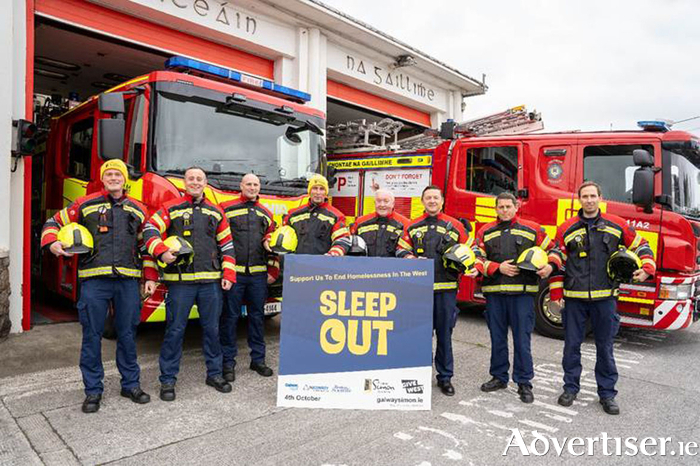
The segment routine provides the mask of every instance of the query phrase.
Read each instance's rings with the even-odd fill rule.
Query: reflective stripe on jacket
[[[425,257],[434,259],[434,291],[457,290],[459,284],[460,274],[455,271],[446,269],[443,263],[442,256],[447,249],[457,243],[462,243],[472,248],[473,237],[469,236],[461,223],[457,220],[443,213],[433,216],[424,214],[410,222],[405,231],[397,256],[404,257],[411,255],[418,257]]]
[[[522,252],[531,247],[538,246],[548,252],[553,248],[553,243],[547,235],[542,227],[535,223],[515,217],[509,221],[497,221],[486,224],[479,231],[476,236],[474,250],[476,257],[476,268],[483,276],[481,289],[483,293],[519,294],[524,293],[536,293],[539,289],[539,277],[533,272],[521,270],[517,276],[510,277],[501,273],[498,268],[502,262],[512,260],[513,266]]]
[[[582,209],[577,214],[558,227],[556,240],[559,271],[550,277],[550,296],[554,301],[564,297],[591,300],[605,299],[616,295],[617,284],[610,279],[607,272],[607,263],[611,254],[623,246],[636,253],[642,261],[642,268],[650,275],[654,276],[656,268],[653,253],[646,240],[640,235],[620,217],[600,212],[596,218],[590,222],[584,219]]]
[[[384,218],[375,212],[361,217],[357,219],[350,229],[351,234],[361,236],[367,245],[368,252],[368,256],[373,257],[395,257],[404,233],[405,227],[410,221],[403,216],[394,212]]]
[[[168,265],[163,271],[162,279],[166,281],[199,282],[203,283],[216,281],[224,278],[232,282],[236,282],[234,247],[232,241],[230,228],[222,209],[203,197],[196,203],[190,195],[186,194],[183,197],[166,202],[149,220],[144,230],[144,235],[149,253],[158,258],[169,249],[161,240],[165,237],[174,235],[182,237],[190,243],[194,251],[193,261],[189,264],[180,266]]]
[[[337,241],[341,238],[349,236],[349,231],[345,223],[345,216],[337,209],[326,202],[317,205],[310,202],[290,211],[284,219],[284,225],[290,225],[296,232],[298,241],[296,253],[303,254],[322,255],[330,252],[339,255],[345,255],[347,248]]]
[[[263,273],[268,273],[276,278],[278,274],[276,262],[263,246],[264,241],[269,239],[276,226],[272,213],[257,200],[250,200],[242,195],[238,198],[221,204],[230,225],[236,260],[235,269],[237,273],[248,275]]]

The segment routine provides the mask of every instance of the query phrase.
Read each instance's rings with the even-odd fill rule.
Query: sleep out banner
[[[324,408],[367,409],[429,410],[431,405],[433,260],[291,255],[285,257],[277,406]]]

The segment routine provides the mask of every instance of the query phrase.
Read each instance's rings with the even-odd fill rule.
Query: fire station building
[[[42,193],[32,188],[32,167],[40,165],[33,155],[17,156],[15,122],[22,119],[32,121],[65,105],[75,104],[130,79],[164,67],[165,60],[176,55],[241,72],[252,79],[260,79],[310,94],[310,101],[306,104],[325,113],[327,126],[357,119],[377,121],[387,117],[400,121],[414,134],[426,128],[436,128],[447,119],[461,120],[465,97],[484,94],[485,84],[376,29],[316,0],[10,0],[4,3],[0,22],[0,113],[0,151],[2,158],[0,169],[0,335],[30,329],[32,320],[32,298],[42,284],[32,281],[32,269],[38,258],[32,254],[32,243],[38,241],[31,223],[38,223]]]

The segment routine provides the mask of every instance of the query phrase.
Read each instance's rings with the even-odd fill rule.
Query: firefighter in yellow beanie
[[[47,220],[43,228],[41,243],[42,247],[57,256],[72,256],[71,249],[66,250],[69,244],[62,243],[60,232],[67,226],[75,228],[80,224],[92,239],[92,248],[81,254],[78,263],[78,278],[80,282],[80,297],[77,305],[80,322],[83,330],[80,363],[86,397],[82,405],[82,412],[94,413],[99,410],[104,388],[104,372],[101,355],[101,341],[111,300],[113,306],[117,337],[116,365],[121,375],[121,395],[138,404],[148,403],[151,397],[140,388],[140,369],[137,361],[136,328],[140,319],[141,305],[139,286],[143,264],[153,263],[145,248],[142,235],[146,220],[147,209],[143,204],[127,195],[124,187],[128,177],[127,167],[122,160],[108,160],[102,166],[100,172],[103,189],[79,198]],[[145,278],[157,279],[157,275]]]
[[[123,176],[125,181],[129,180],[128,179],[128,170],[126,164],[122,160],[116,159],[112,159],[107,161],[101,166],[100,171],[100,178],[103,179],[104,175],[107,170],[117,170]]]
[[[295,253],[302,254],[343,256],[346,252],[347,247],[340,239],[349,236],[349,231],[346,225],[345,216],[338,210],[328,203],[329,184],[326,178],[320,174],[315,174],[309,179],[308,186],[309,202],[289,212],[284,220],[284,225],[290,225],[296,231],[298,242]]]

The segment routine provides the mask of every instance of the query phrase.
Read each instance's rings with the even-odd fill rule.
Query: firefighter
[[[223,377],[229,382],[234,382],[237,350],[236,343],[236,329],[243,301],[246,303],[248,326],[248,342],[251,352],[250,368],[265,377],[272,376],[273,372],[265,363],[264,320],[264,307],[267,297],[267,285],[272,283],[277,279],[278,269],[273,258],[268,256],[270,234],[276,229],[273,214],[259,202],[260,180],[255,174],[245,174],[240,183],[241,196],[221,205],[230,224],[235,252],[236,262],[237,281],[229,291],[224,293],[225,297],[221,322],[220,337],[223,353]]]
[[[552,273],[556,258],[549,264],[546,252],[552,249],[553,244],[542,227],[535,223],[518,218],[516,197],[505,191],[496,197],[497,220],[483,226],[477,234],[474,249],[477,257],[476,268],[483,277],[481,289],[486,299],[486,317],[491,340],[490,380],[481,385],[481,391],[488,392],[506,388],[509,379],[508,326],[512,329],[514,353],[512,379],[517,384],[520,401],[531,404],[534,400],[531,381],[534,376],[533,363],[531,352],[531,334],[534,328],[534,297],[539,290],[539,279],[547,278]]]
[[[580,387],[580,376],[582,371],[580,347],[586,333],[587,322],[590,321],[595,340],[596,350],[595,374],[600,402],[605,412],[612,415],[619,414],[620,409],[615,399],[618,374],[613,353],[613,340],[619,329],[620,318],[616,311],[617,284],[607,274],[607,264],[610,257],[621,247],[625,247],[638,255],[643,267],[633,272],[634,281],[642,282],[653,276],[656,270],[653,253],[646,240],[618,216],[602,213],[599,205],[602,199],[600,185],[587,180],[578,188],[578,197],[582,207],[577,214],[558,227],[556,239],[559,250],[559,271],[550,277],[550,287],[551,299],[561,306],[565,338],[563,361],[564,379],[563,392],[557,400],[561,406],[570,406],[576,398]]]
[[[149,220],[144,230],[144,235],[149,252],[163,263],[162,280],[167,284],[166,311],[166,330],[160,353],[160,399],[172,402],[175,398],[175,386],[181,358],[183,337],[192,307],[196,303],[203,334],[203,351],[207,370],[205,383],[223,393],[229,393],[233,387],[222,377],[222,353],[219,337],[219,321],[223,302],[222,290],[229,290],[236,279],[234,251],[229,225],[222,209],[207,198],[204,192],[207,185],[206,173],[200,167],[189,167],[184,174],[185,195],[166,202]],[[162,240],[163,235],[179,237],[190,243],[194,252],[191,261],[178,260],[175,249],[167,247]],[[151,293],[155,290],[156,281],[147,281],[146,292]]]
[[[139,282],[142,273],[139,252],[143,243],[142,233],[147,211],[143,205],[125,194],[124,187],[128,174],[126,165],[120,160],[108,160],[101,167],[100,172],[103,190],[79,198],[47,220],[43,228],[41,245],[57,256],[72,257],[71,247],[76,239],[88,250],[92,241],[91,251],[80,255],[78,266],[78,277],[80,284],[80,296],[77,306],[83,333],[80,360],[80,364],[86,397],[82,405],[83,413],[93,413],[99,410],[104,387],[103,383],[104,373],[101,357],[101,340],[110,303],[113,307],[117,336],[116,363],[121,376],[121,396],[129,398],[135,403],[144,404],[150,402],[150,396],[140,388],[140,369],[138,364],[135,337],[141,309]],[[61,228],[72,228],[67,224],[83,226],[73,228],[70,235],[61,240]],[[144,254],[144,263],[152,260]]]
[[[403,235],[405,226],[409,223],[408,219],[394,211],[395,198],[392,192],[385,189],[378,189],[375,194],[375,212],[358,218],[351,228],[351,234],[361,236],[367,245],[367,255],[371,257],[395,257],[400,242],[403,247]]]
[[[451,397],[456,393],[451,381],[454,370],[454,363],[451,338],[453,329],[456,323],[457,313],[456,298],[460,277],[458,273],[445,267],[442,257],[446,250],[458,243],[471,247],[472,239],[459,221],[443,213],[442,209],[444,201],[441,190],[436,186],[430,185],[423,190],[421,198],[425,213],[412,221],[407,226],[397,256],[403,258],[430,258],[434,260],[433,326],[437,339],[435,362],[437,373],[437,383],[443,394]],[[478,272],[474,271],[466,274],[473,277]]]
[[[308,186],[309,202],[290,211],[284,219],[284,225],[290,225],[296,232],[298,241],[295,253],[300,254],[343,256],[347,250],[347,246],[339,239],[349,237],[349,231],[345,223],[345,217],[341,212],[330,205],[327,198],[329,190],[328,183],[325,177],[319,174],[315,174],[309,179]]]

